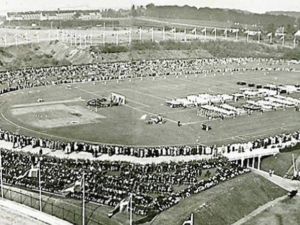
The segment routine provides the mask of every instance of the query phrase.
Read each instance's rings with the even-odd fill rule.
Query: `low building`
[[[98,20],[102,18],[102,14],[101,14],[100,10],[58,10],[54,11],[39,11],[31,12],[33,11],[25,12],[8,12],[6,16],[6,20],[8,21],[21,20],[71,20],[75,19],[84,20]]]

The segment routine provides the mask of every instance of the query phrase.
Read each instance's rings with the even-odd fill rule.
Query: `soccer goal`
[[[115,93],[111,93],[109,96],[109,99],[114,103],[118,103],[120,105],[124,105],[125,103],[125,96],[120,94]]]

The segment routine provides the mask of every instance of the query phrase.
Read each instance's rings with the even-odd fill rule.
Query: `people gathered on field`
[[[125,146],[119,145],[87,143],[88,142],[80,142],[74,141],[70,142],[27,136],[7,131],[0,128],[0,140],[2,140],[13,143],[13,148],[19,148],[21,149],[27,146],[34,148],[47,148],[54,151],[59,149],[67,154],[74,152],[86,152],[90,153],[96,158],[101,155],[108,154],[109,156],[118,155],[130,156],[143,158],[167,156],[178,156],[201,155],[209,155],[216,157],[221,154],[235,152],[247,152],[262,148],[282,147],[284,145],[292,145],[298,143],[300,140],[300,131],[288,134],[283,134],[257,139],[250,142],[229,144],[225,146],[207,145],[196,144],[194,145],[170,146],[138,147]]]
[[[110,206],[114,206],[131,193],[133,194],[134,210],[136,214],[146,215],[150,211],[162,211],[176,204],[183,199],[216,185],[221,182],[249,171],[249,170],[229,161],[223,157],[189,162],[150,164],[143,165],[134,163],[115,161],[94,161],[82,159],[78,160],[52,157],[46,155],[12,151],[1,149],[3,172],[3,179],[5,183],[9,184],[22,186],[31,189],[38,189],[38,179],[31,177],[17,178],[28,170],[32,164],[36,164],[40,160],[42,190],[53,193],[60,193],[69,185],[81,179],[83,172],[85,173],[85,194],[86,200]],[[74,198],[82,198],[82,192],[80,189],[70,194]]]
[[[129,79],[143,77],[188,75],[207,74],[250,71],[289,71],[293,70],[292,64],[298,62],[292,62],[283,60],[254,58],[229,58],[217,59],[214,58],[210,59],[193,59],[171,60],[163,60],[135,61],[108,63],[100,63],[81,65],[57,66],[53,66],[41,68],[26,68],[13,71],[4,71],[0,72],[0,79],[2,83],[0,86],[0,93],[4,93],[15,90],[47,85],[54,85],[66,83],[103,81],[115,79]]]

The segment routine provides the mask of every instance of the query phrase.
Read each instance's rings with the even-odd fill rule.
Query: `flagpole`
[[[132,29],[130,27],[129,34],[129,44],[131,44],[132,38]]]
[[[0,152],[0,168],[1,172],[0,170],[1,174],[0,172],[1,186],[1,196],[3,199],[3,171],[2,164],[2,160],[1,149]]]
[[[85,225],[85,175],[83,171],[83,179],[82,177],[83,181],[83,186],[82,184],[83,188],[82,186],[83,190],[83,195],[82,210],[83,210],[82,213],[82,225]]]
[[[140,26],[139,31],[139,38],[141,42],[142,39],[142,28]]]
[[[74,34],[74,42],[75,48],[77,45],[77,37],[75,32]]]
[[[215,28],[215,39],[216,41],[216,36],[217,28]]]
[[[103,33],[103,47],[105,44],[105,30]]]
[[[79,34],[79,39],[80,49],[81,47],[81,41],[82,43],[81,38],[81,34]]]
[[[153,43],[154,39],[154,30],[152,26],[151,40]]]
[[[162,31],[163,35],[163,41],[165,41],[165,30],[164,26]]]
[[[17,38],[18,36],[16,34],[15,39],[15,44],[17,47],[18,42]]]
[[[116,36],[116,45],[120,44],[119,43],[119,40],[118,31],[117,29]]]
[[[174,28],[174,37],[173,37],[175,41],[176,39],[176,28]]]
[[[132,212],[132,192],[130,195],[130,225],[133,225]]]
[[[194,225],[193,213],[191,213],[191,225]]]
[[[41,165],[39,160],[39,192],[40,206],[40,211],[42,211],[42,203],[41,188]]]
[[[293,170],[293,175],[295,178],[295,174],[296,170],[295,165],[294,154],[292,154],[293,168],[294,172]]]

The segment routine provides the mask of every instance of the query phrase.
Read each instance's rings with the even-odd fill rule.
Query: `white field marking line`
[[[219,92],[211,90],[211,88],[208,88],[208,91],[211,92],[219,94],[224,94],[221,92]]]
[[[190,80],[187,78],[183,79],[185,78],[177,78],[183,81],[187,81],[192,83],[196,83],[202,85],[203,86],[207,86],[211,87],[213,85],[205,84],[202,82]],[[218,89],[222,89],[227,91],[232,89],[228,88],[218,87]]]
[[[133,107],[137,109],[148,108],[144,106],[140,106],[138,107]]]
[[[261,130],[257,132],[250,132],[243,135],[239,135],[239,139],[240,138],[244,137],[247,138],[247,136],[251,138],[255,138],[263,136],[268,136],[267,131],[276,130],[278,130],[283,127],[280,126],[278,127],[277,127],[270,129]],[[214,142],[218,142],[230,139],[234,139],[238,136],[232,136],[234,137],[230,137],[221,139],[215,139]],[[265,132],[259,135],[253,135],[252,137],[252,134],[258,134],[262,132]],[[288,125],[290,126],[294,126],[295,124],[291,125]],[[298,124],[300,123],[296,124],[296,125],[300,125]],[[284,126],[287,127],[288,127],[288,126]],[[209,141],[208,143],[210,143]]]
[[[103,96],[102,95],[91,92],[85,90],[80,88],[75,88],[77,89],[90,94],[96,96],[101,97],[105,97]],[[150,107],[151,106],[138,102],[128,98],[125,99],[129,99],[128,100],[135,103],[146,107]]]
[[[244,141],[247,139],[240,137],[242,136],[236,136],[233,138],[238,139],[240,139]]]
[[[124,106],[128,107],[135,110],[145,113],[156,116],[157,115],[159,114],[152,113],[144,110],[143,110],[139,108],[133,107],[126,104]],[[164,119],[177,124],[178,122],[168,118],[164,118]]]
[[[9,120],[5,117],[3,113],[3,110],[2,105],[6,102],[2,103],[0,106],[1,106],[1,115],[4,120],[10,124],[16,127],[22,128],[22,129],[30,131],[36,133],[52,137],[65,139],[66,140],[70,140],[70,139],[60,136],[59,136],[48,134],[34,130],[27,128],[23,126],[17,124]]]
[[[1,111],[1,115],[4,120],[8,123],[16,127],[21,128],[24,130],[30,131],[34,133],[39,134],[50,137],[55,138],[59,140],[59,139],[63,139],[69,141],[73,141],[75,140],[79,142],[84,142],[94,144],[114,145],[116,144],[112,143],[107,143],[101,142],[89,141],[80,139],[68,138],[61,136],[53,135],[41,132],[31,129],[25,127],[17,124],[11,121],[5,117],[3,113],[3,110],[2,105],[6,102],[2,102],[4,103],[0,104]]]
[[[276,78],[272,76],[281,77],[283,78],[285,77],[281,76],[280,75],[282,75],[283,72],[293,73],[295,71],[288,72],[290,71],[279,71],[282,73],[278,76],[276,75],[276,71],[272,71],[268,73],[270,74],[268,75],[263,75],[265,76],[258,78],[260,77],[256,77],[255,80],[266,81],[264,82],[271,83],[269,82],[273,83],[277,83],[279,84],[283,83],[278,80],[273,79],[271,78]],[[249,80],[249,79],[246,78],[246,80],[250,81]],[[252,79],[251,82],[253,82]],[[272,72],[272,75],[271,74]]]
[[[106,97],[99,94],[96,94],[85,90],[78,87],[74,87],[79,90],[87,93],[95,96],[102,97]]]
[[[125,99],[128,99],[130,102],[134,102],[135,103],[143,106],[148,108],[151,106],[138,102],[128,98]]]
[[[163,115],[172,114],[184,112],[187,112],[196,110],[196,108],[193,108],[189,109],[184,109],[179,111],[165,112],[161,112],[157,114],[165,114]],[[168,107],[167,105],[166,107]]]
[[[251,83],[258,82],[262,82],[267,83],[265,82],[270,83],[277,83],[279,84],[283,83],[279,81],[274,79],[273,80],[268,77],[264,79],[265,78],[258,78],[258,77],[251,79],[247,78],[249,79],[243,77],[243,78],[239,79],[241,80],[244,80],[248,82],[250,81]]]
[[[268,129],[271,130],[276,130],[280,129],[283,130],[288,128],[286,127],[292,127],[300,124],[300,123],[292,123],[294,124],[279,127],[272,129]],[[250,137],[255,137],[253,138],[263,136],[266,134],[263,134],[259,135],[254,135]],[[260,133],[258,132],[254,132],[251,134]],[[242,135],[245,136],[251,136],[249,135]]]
[[[9,120],[5,117],[3,113],[3,110],[2,105],[6,102],[2,102],[4,103],[0,104],[1,111],[1,115],[4,120],[10,124],[16,127],[22,128],[23,130],[27,130],[32,132],[35,133],[44,135],[49,137],[56,138],[60,138],[66,140],[75,140],[73,139],[72,139],[60,136],[54,135],[49,134],[41,132],[27,128],[23,126],[21,126]],[[147,111],[127,105],[128,104],[123,105],[126,106],[135,110],[139,111],[152,115],[156,115],[158,114],[151,113]],[[103,142],[93,142],[79,139],[75,139],[78,141],[92,143],[101,143]],[[171,120],[173,119],[164,118],[164,119],[177,124],[177,121]],[[110,144],[112,143],[102,143],[104,144]],[[87,91],[83,90],[81,90],[85,92]],[[96,94],[90,93],[91,94],[95,95]]]
[[[23,104],[13,105],[12,108],[19,108],[37,106],[50,105],[55,104],[68,103],[72,102],[85,101],[82,99],[76,98],[78,99],[63,100],[59,101],[43,102],[39,103],[35,103]]]
[[[125,90],[137,93],[148,96],[161,100],[166,100],[166,99],[159,97],[156,96],[151,94],[147,94],[139,91],[128,89],[123,89]]]
[[[190,125],[195,124],[207,122],[211,121],[213,120],[201,120],[203,121],[199,121],[184,123],[182,123],[182,126]]]

